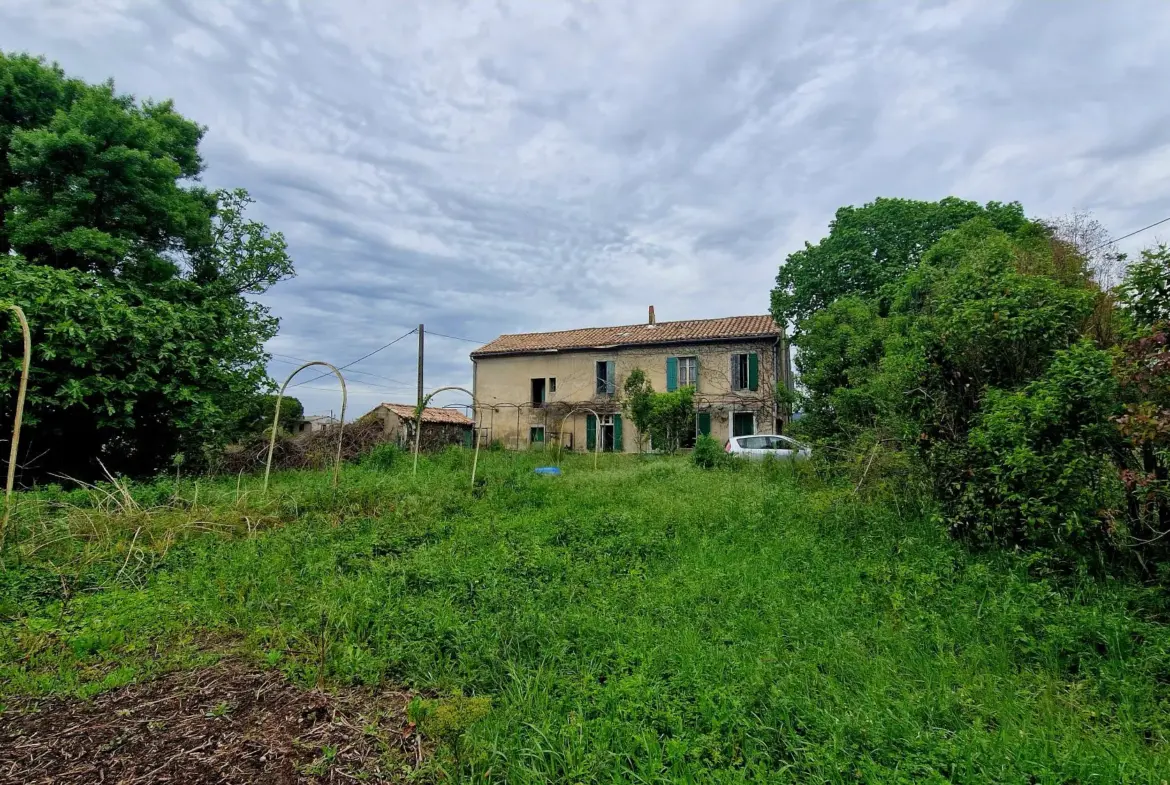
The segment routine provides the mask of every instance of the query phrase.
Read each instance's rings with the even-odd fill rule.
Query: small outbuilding
[[[422,410],[420,448],[424,450],[434,450],[453,445],[470,446],[473,442],[474,422],[456,409],[429,407]],[[383,425],[386,441],[397,443],[404,447],[413,448],[416,407],[408,404],[382,403],[365,416],[375,416]]]

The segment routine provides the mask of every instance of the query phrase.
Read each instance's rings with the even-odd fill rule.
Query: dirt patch
[[[106,693],[91,701],[51,700],[11,707],[0,718],[0,783],[101,783],[266,784],[342,782],[400,782],[422,762],[426,747],[405,714],[410,693],[386,691],[374,694],[353,689],[332,693],[301,689],[287,682],[279,673],[261,670],[237,660],[227,660],[206,669],[176,673]]]

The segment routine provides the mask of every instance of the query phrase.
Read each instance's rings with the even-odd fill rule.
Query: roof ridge
[[[423,410],[424,419],[432,414],[448,421],[453,421],[460,424],[469,424],[475,421],[461,412],[445,406],[426,406]],[[417,413],[417,405],[388,402],[380,402],[372,411],[386,407],[400,416],[407,414],[413,415]]]
[[[703,342],[722,340],[744,340],[783,335],[785,329],[769,314],[685,320],[600,327],[587,327],[561,331],[504,334],[470,353],[472,358],[494,355],[567,350],[599,349],[610,347],[678,344],[692,341]]]
[[[413,410],[417,409],[417,404],[411,404],[388,402],[383,401],[379,405],[384,406],[401,407]],[[424,411],[430,410],[433,411],[450,411],[451,409],[445,406],[424,406]]]
[[[689,323],[724,321],[730,319],[741,319],[772,318],[770,314],[746,314],[744,315],[665,321],[657,321],[652,325],[646,322],[632,324],[573,328],[561,330],[524,332],[520,333],[511,333],[501,334],[488,343],[501,338],[534,335],[554,335],[592,330],[613,330],[652,326],[657,327]]]

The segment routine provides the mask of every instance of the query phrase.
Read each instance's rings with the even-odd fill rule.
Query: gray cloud
[[[204,146],[209,186],[246,186],[257,199],[256,214],[289,239],[300,275],[262,297],[282,322],[272,374],[288,373],[297,357],[350,361],[424,322],[435,332],[486,340],[504,332],[640,321],[652,301],[663,319],[764,312],[777,267],[787,253],[822,236],[835,208],[884,196],[1017,200],[1041,217],[1089,208],[1119,235],[1170,214],[1170,125],[1160,99],[1170,59],[1170,7],[1160,2],[1046,4],[1005,0],[864,4],[849,1],[588,3],[583,0],[335,2],[220,0],[156,3],[145,0],[8,0],[0,8],[0,47],[43,53],[88,80],[115,78],[120,88],[140,96],[175,98],[180,111],[210,127]],[[352,376],[357,410],[384,400],[411,400],[414,376],[413,337],[363,362]],[[435,336],[428,345],[428,386],[470,382],[469,344]],[[327,379],[297,389],[311,411],[337,408]]]

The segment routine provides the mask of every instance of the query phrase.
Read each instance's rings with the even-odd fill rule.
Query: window
[[[615,361],[598,361],[596,364],[596,385],[595,389],[596,395],[613,396],[616,388],[615,369]]]
[[[531,403],[535,406],[542,406],[546,401],[546,382],[544,378],[535,378],[531,380]]]
[[[530,429],[530,444],[536,445],[537,444],[543,444],[545,440],[545,430],[544,426],[532,426]]]
[[[557,379],[554,377],[550,377],[548,385],[548,392],[551,394],[557,392]]]
[[[768,436],[769,444],[768,449],[792,451],[797,451],[802,449],[802,445],[794,440],[783,436]]]
[[[755,433],[754,413],[750,412],[737,412],[732,414],[732,436],[748,436]]]
[[[733,390],[742,390],[746,388],[747,374],[747,354],[733,354],[731,357],[731,385]]]
[[[666,357],[666,392],[672,392],[682,387],[690,386],[698,389],[699,366],[698,357]]]
[[[731,384],[732,390],[740,391],[745,390],[757,391],[758,387],[759,362],[757,353],[738,353],[731,355]]]

